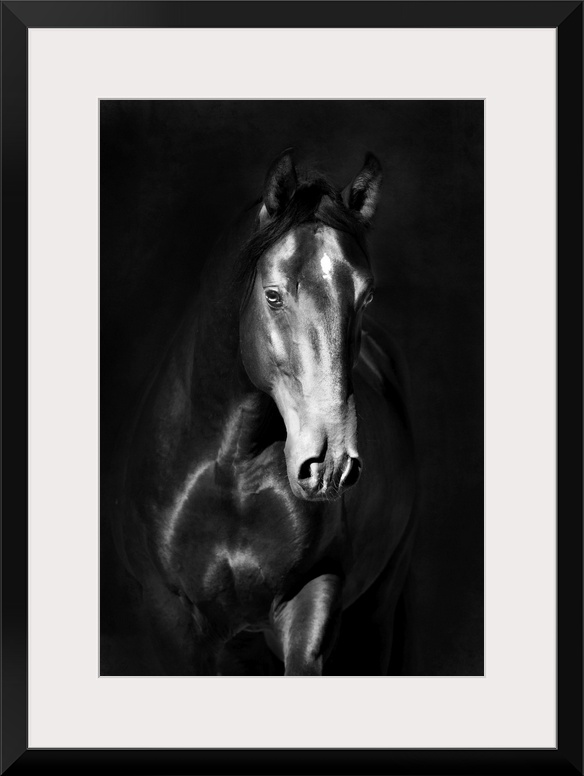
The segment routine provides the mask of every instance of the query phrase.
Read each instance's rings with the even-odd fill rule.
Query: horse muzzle
[[[289,476],[291,487],[294,494],[304,500],[319,501],[329,501],[339,497],[346,490],[356,484],[360,476],[362,466],[360,458],[355,454],[344,453],[343,455],[333,458],[314,456],[305,459],[298,469],[297,476],[293,479]]]
[[[285,453],[288,478],[292,492],[298,498],[311,501],[332,501],[358,482],[361,473],[362,463],[357,450],[357,419],[353,394],[345,401],[336,404],[333,399],[327,404],[314,402],[312,407],[303,406],[299,408],[291,401],[277,403],[281,411],[287,430]]]

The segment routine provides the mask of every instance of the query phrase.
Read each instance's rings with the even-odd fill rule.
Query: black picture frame
[[[253,773],[482,774],[582,774],[582,685],[583,671],[582,632],[582,43],[583,2],[574,0],[551,2],[546,0],[399,2],[204,2],[15,0],[1,3],[2,47],[2,215],[4,356],[3,407],[4,434],[2,536],[2,774],[43,773],[51,766],[64,775],[110,771],[125,774]],[[558,744],[556,749],[185,749],[27,749],[27,491],[27,357],[28,280],[27,261],[27,36],[29,28],[152,27],[333,27],[516,28],[556,28],[558,45],[557,102],[558,237],[557,248],[557,378],[558,666],[557,670]]]

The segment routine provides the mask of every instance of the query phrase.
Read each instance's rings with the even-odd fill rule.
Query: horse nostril
[[[311,468],[313,464],[316,464],[317,471],[321,469],[321,465],[324,464],[328,447],[327,440],[325,439],[319,454],[305,460],[301,465],[298,472],[298,477],[299,481],[310,479],[313,475]],[[315,451],[314,447],[312,451]]]
[[[341,482],[342,485],[347,488],[356,484],[360,476],[362,466],[360,460],[357,458],[349,458],[349,465],[345,474]]]
[[[310,479],[312,475],[311,468],[312,464],[320,464],[322,461],[318,458],[314,457],[308,459],[302,463],[299,470],[298,477],[299,481]]]

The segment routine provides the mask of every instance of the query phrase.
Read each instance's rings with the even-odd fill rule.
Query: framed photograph
[[[115,769],[119,773],[294,773],[582,773],[582,2],[115,2],[2,2],[2,164],[5,334],[2,688],[2,773]]]

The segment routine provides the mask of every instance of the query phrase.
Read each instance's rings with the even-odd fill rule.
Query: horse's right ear
[[[348,189],[348,205],[351,210],[358,214],[361,220],[366,226],[370,224],[374,214],[378,202],[382,180],[382,169],[379,161],[373,154],[368,153],[363,167]]]
[[[297,187],[297,177],[292,155],[292,149],[287,149],[276,158],[269,169],[265,179],[263,199],[267,215],[272,217],[282,212],[292,197]],[[264,207],[259,217],[262,218]]]

